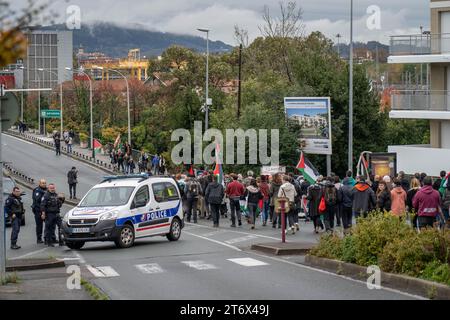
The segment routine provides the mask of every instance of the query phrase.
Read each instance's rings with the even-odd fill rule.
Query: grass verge
[[[81,279],[81,284],[88,293],[96,300],[110,300],[109,297],[105,294],[98,288],[85,279]]]

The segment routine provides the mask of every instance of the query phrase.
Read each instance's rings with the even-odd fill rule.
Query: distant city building
[[[26,87],[33,88],[41,87],[44,88],[50,88],[59,84],[72,78],[71,73],[64,69],[67,67],[73,67],[73,32],[69,30],[65,31],[52,30],[51,27],[29,27],[24,30],[28,41],[26,57],[23,58],[24,73],[24,83]],[[56,75],[46,71],[39,71],[40,68],[54,72]]]
[[[84,48],[80,48],[77,55],[78,62],[83,69],[91,74],[95,80],[100,80],[121,79],[120,75],[115,72],[108,71],[108,69],[117,70],[129,78],[145,81],[148,77],[147,71],[150,64],[149,60],[145,56],[141,59],[140,49],[130,49],[127,57],[118,59],[109,57],[104,54],[99,52],[89,53],[84,52]],[[101,71],[98,67],[102,68]]]

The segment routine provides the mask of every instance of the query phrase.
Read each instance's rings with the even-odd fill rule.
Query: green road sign
[[[61,113],[60,110],[51,110],[47,109],[45,110],[41,110],[41,117],[44,118],[59,118],[61,117]]]

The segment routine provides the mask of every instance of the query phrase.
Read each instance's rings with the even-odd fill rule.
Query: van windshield
[[[125,205],[128,201],[135,187],[106,187],[104,188],[98,188],[90,190],[78,207],[95,207],[118,206]]]

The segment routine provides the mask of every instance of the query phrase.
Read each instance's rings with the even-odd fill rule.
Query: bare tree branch
[[[234,37],[237,43],[245,48],[248,47],[249,42],[248,31],[248,30],[241,28],[237,25],[235,25],[234,28]]]
[[[262,17],[265,23],[263,26],[259,26],[259,30],[264,37],[269,37],[276,38],[274,37],[287,38],[295,38],[302,37],[304,33],[303,10],[299,7],[297,7],[297,3],[292,1],[286,3],[282,1],[279,2],[280,14],[278,17],[273,17],[268,6],[264,6],[264,11]]]

